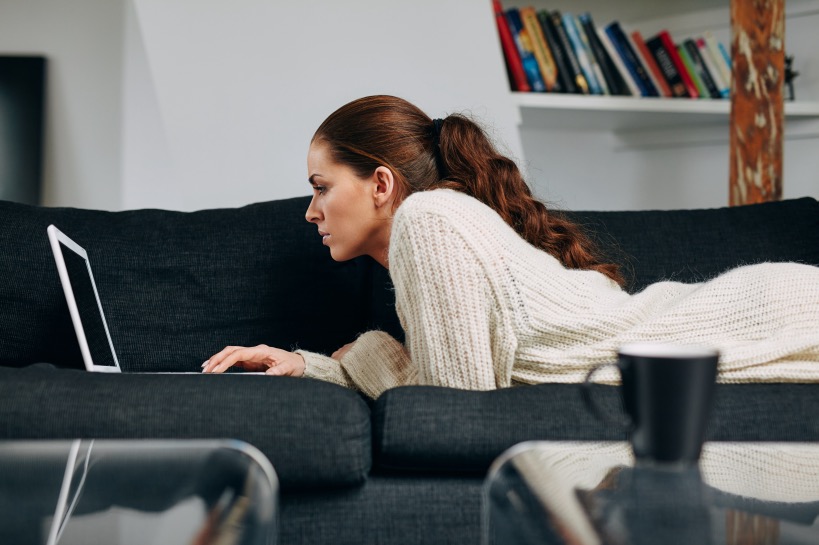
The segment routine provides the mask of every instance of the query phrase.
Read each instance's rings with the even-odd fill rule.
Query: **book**
[[[687,50],[681,43],[677,48],[678,54],[682,60],[683,65],[689,77],[695,85],[697,92],[699,98],[710,98],[710,93],[700,78]]]
[[[673,94],[665,77],[648,48],[641,34],[638,30],[633,30],[630,36],[636,51],[650,75],[652,76],[652,80],[657,88],[660,96],[672,98]]]
[[[591,94],[600,95],[604,94],[601,86],[593,69],[589,54],[579,34],[577,22],[573,14],[565,12],[562,15],[562,22],[572,47],[578,60],[579,65],[586,79]]]
[[[550,49],[557,68],[557,75],[560,86],[558,90],[567,93],[577,93],[581,92],[577,86],[569,66],[569,62],[563,49],[559,42],[549,13],[545,10],[539,10],[537,14],[545,37]]]
[[[628,86],[624,80],[619,67],[615,64],[605,46],[601,41],[597,28],[589,12],[585,12],[578,15],[578,19],[585,32],[591,50],[601,71],[610,93],[613,95],[630,96],[632,94]]]
[[[670,34],[667,30],[663,30],[656,35],[660,40],[678,71],[690,97],[695,98],[699,97],[699,92],[681,58],[679,54],[676,46]]]
[[[601,43],[605,49],[613,63],[616,67],[631,96],[643,96],[634,78],[623,62],[619,54],[616,50],[609,37],[603,28],[597,28],[597,33]]]
[[[503,10],[500,0],[493,0],[493,7],[494,11],[503,54],[506,62],[506,67],[512,90],[526,92],[531,91],[514,39],[509,28],[507,19]]]
[[[631,46],[626,35],[618,21],[613,21],[606,26],[605,30],[617,52],[621,57],[625,66],[633,76],[635,81],[640,89],[642,96],[649,96],[653,97],[660,96],[650,77]]]
[[[730,85],[725,81],[717,63],[713,57],[703,37],[701,37],[694,40],[698,49],[700,57],[704,63],[714,82],[722,98],[728,98],[730,94]]]
[[[563,24],[560,12],[555,10],[549,13],[549,19],[551,23],[559,42],[560,46],[564,52],[570,72],[570,76],[581,94],[589,94],[590,92],[588,83],[581,69]]]
[[[646,46],[662,72],[665,79],[669,87],[673,97],[690,97],[688,91],[676,66],[672,60],[668,51],[658,36],[645,41]]]
[[[732,77],[730,64],[730,60],[722,47],[722,44],[717,42],[717,41],[711,32],[707,31],[703,33],[703,38],[722,76],[723,80],[730,89],[731,85]]]
[[[603,94],[608,95],[612,94],[604,75],[603,71],[597,58],[592,49],[591,42],[585,27],[580,20],[579,16],[575,16],[574,19],[579,36],[590,60],[593,72],[603,92]]]
[[[700,54],[699,49],[694,39],[689,38],[684,40],[682,45],[688,54],[693,68],[702,83],[708,94],[712,98],[723,98],[717,86],[705,63]]]
[[[520,8],[520,15],[524,27],[531,42],[534,54],[539,66],[541,75],[547,91],[559,91],[559,81],[557,77],[557,68],[536,13],[534,7],[527,7],[525,8]]]
[[[545,92],[546,88],[536,59],[533,54],[530,40],[520,17],[520,13],[518,8],[511,8],[506,10],[507,20],[509,24],[509,28],[517,46],[523,68],[532,91],[539,92]]]

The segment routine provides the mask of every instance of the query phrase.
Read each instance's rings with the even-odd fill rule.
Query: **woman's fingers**
[[[203,372],[208,373],[221,373],[227,371],[231,366],[238,365],[247,370],[262,370],[270,366],[272,358],[270,354],[271,348],[264,345],[260,345],[255,347],[239,347],[233,346],[227,347],[209,359],[207,363],[203,368]]]
[[[270,375],[285,376],[300,376],[304,373],[305,365],[304,359],[301,355],[264,345],[259,345],[255,347],[243,347],[231,346],[224,349],[203,364],[203,373],[222,373],[235,366],[248,371],[264,371]]]

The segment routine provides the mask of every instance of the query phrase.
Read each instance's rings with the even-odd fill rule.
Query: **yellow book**
[[[552,91],[557,84],[557,67],[546,40],[535,10],[532,6],[519,9],[522,22],[529,38],[534,55],[538,63],[547,91]]]

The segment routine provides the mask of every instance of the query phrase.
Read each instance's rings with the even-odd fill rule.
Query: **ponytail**
[[[543,203],[534,198],[520,171],[514,161],[498,153],[482,129],[471,120],[455,113],[444,120],[438,136],[441,160],[446,177],[435,184],[435,188],[448,188],[463,192],[486,204],[502,217],[519,235],[533,245],[549,253],[569,268],[597,270],[623,286],[624,281],[616,264],[602,262],[595,255],[594,244],[577,225],[549,211]]]

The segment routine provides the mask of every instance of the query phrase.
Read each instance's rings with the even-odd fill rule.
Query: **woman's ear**
[[[394,196],[396,191],[394,175],[390,169],[384,166],[378,166],[373,175],[374,186],[373,187],[373,196],[376,207],[381,207],[392,202]]]

